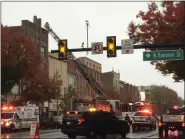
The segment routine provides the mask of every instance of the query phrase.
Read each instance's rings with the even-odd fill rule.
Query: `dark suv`
[[[76,112],[73,111],[69,112],[64,116],[62,125],[61,132],[67,135],[71,139],[75,139],[77,135],[82,136],[91,137],[95,137],[98,135],[104,138],[106,138],[106,135],[109,135],[120,134],[122,138],[126,138],[126,134],[129,133],[130,129],[129,124],[128,125],[127,121],[121,120],[112,115],[111,113],[107,112],[100,111],[88,112],[90,111],[82,112]]]

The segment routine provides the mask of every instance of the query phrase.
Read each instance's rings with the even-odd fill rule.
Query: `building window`
[[[41,46],[41,58],[42,56],[44,59],[45,55],[44,57],[45,49],[45,48]]]
[[[57,104],[53,104],[53,108],[57,108]]]
[[[68,76],[69,81],[68,79],[68,82],[69,86],[74,87],[74,76],[70,74]]]

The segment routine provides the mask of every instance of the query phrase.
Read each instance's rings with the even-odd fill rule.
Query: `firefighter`
[[[127,113],[125,119],[130,125],[131,123],[131,121],[129,116],[128,115]]]
[[[116,114],[113,110],[112,105],[110,105],[110,113],[115,116],[116,116]]]

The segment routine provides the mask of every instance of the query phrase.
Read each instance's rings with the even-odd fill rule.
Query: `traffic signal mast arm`
[[[136,49],[155,49],[166,48],[170,49],[171,47],[171,49],[178,48],[185,48],[185,43],[181,42],[176,42],[178,43],[169,43],[165,44],[167,43],[163,44],[165,43],[157,44],[149,44],[139,45],[135,45],[133,46],[135,50]],[[92,51],[92,49],[90,48],[74,48],[72,49],[68,49],[68,52],[81,52]],[[122,49],[121,46],[116,46],[117,51],[118,50],[121,50]],[[59,51],[57,50],[51,50],[52,53],[56,53]],[[107,50],[107,46],[105,46],[104,45],[103,50]]]
[[[84,64],[81,64],[81,62],[77,60],[76,59],[76,58],[72,52],[68,52],[67,55],[69,59],[73,61],[79,71],[82,75],[88,82],[95,92],[97,94],[98,94],[99,97],[106,97],[106,95],[103,89],[102,88],[96,81],[89,72],[87,68]],[[46,30],[48,30],[52,37],[58,42],[60,41],[60,39],[57,34],[53,31],[48,22],[46,22],[45,27]],[[56,53],[60,51],[58,50],[56,51],[51,51],[52,53]]]

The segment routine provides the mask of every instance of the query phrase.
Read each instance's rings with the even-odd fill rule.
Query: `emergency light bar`
[[[2,109],[4,111],[9,111],[13,110],[13,107],[11,106],[3,106]]]
[[[96,108],[89,108],[90,113],[91,112],[96,111]]]
[[[146,109],[146,110],[143,111],[145,112],[150,112],[150,111]]]

